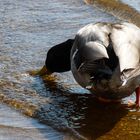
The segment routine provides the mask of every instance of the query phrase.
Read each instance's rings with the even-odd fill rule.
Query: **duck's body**
[[[113,100],[120,99],[130,95],[135,91],[137,95],[136,98],[136,104],[140,105],[140,87],[139,89],[140,81],[140,28],[139,28],[133,24],[128,23],[124,22],[125,23],[102,23],[90,24],[84,27],[78,31],[74,40],[68,41],[57,45],[50,49],[47,55],[46,64],[43,68],[38,74],[45,74],[46,67],[49,71],[49,74],[53,72],[62,72],[66,71],[71,70],[76,81],[83,87],[90,90],[93,94],[99,98]],[[59,60],[59,55],[63,56]],[[51,70],[52,66],[55,69]],[[56,68],[56,63],[58,64]]]
[[[79,30],[75,38],[75,41],[72,48],[71,53],[71,69],[74,76],[76,80],[82,87],[87,88],[97,96],[102,98],[115,100],[123,98],[132,94],[135,90],[140,84],[140,29],[136,26],[132,24],[128,23],[119,23],[115,24],[107,23],[98,23],[94,24],[90,24]]]

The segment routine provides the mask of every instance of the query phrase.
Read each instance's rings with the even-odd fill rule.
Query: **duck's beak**
[[[53,73],[51,72],[47,69],[45,65],[44,65],[41,70],[37,71],[39,72],[36,74],[40,76],[49,75]]]
[[[52,74],[52,72],[51,72],[47,69],[45,65],[39,70],[37,71],[30,71],[29,74],[33,76],[43,76]]]

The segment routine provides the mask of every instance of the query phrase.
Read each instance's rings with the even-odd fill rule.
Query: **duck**
[[[60,73],[68,71],[72,70],[71,69],[71,65],[70,54],[74,41],[74,39],[69,39],[64,42],[58,44],[52,47],[48,50],[45,62],[45,64],[40,70],[34,71],[29,71],[29,74],[33,76],[40,76],[42,77],[46,75],[50,75],[55,72]]]
[[[71,71],[75,80],[79,85],[88,90],[99,99],[107,102],[121,100],[121,99],[131,95],[134,91],[136,94],[136,98],[135,105],[140,108],[140,28],[135,25],[131,23],[125,22],[114,23],[104,22],[98,22],[96,23],[91,23],[81,28],[76,34],[75,39],[70,39],[53,47],[48,51],[46,59],[45,64],[41,70],[37,74],[41,76],[47,74],[51,74],[55,72],[59,72]]]

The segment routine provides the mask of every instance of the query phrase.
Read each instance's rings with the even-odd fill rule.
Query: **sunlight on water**
[[[2,104],[0,104],[0,113],[1,111],[0,118],[0,139],[3,140],[14,140],[21,139],[28,140],[26,139],[43,140],[59,140],[63,139],[63,135],[57,132],[50,127],[47,126],[42,124],[39,124],[37,120],[27,117],[26,117],[22,115],[18,112]]]
[[[67,140],[82,139],[85,137],[89,140],[100,139],[102,140],[107,139],[119,139],[117,137],[131,138],[132,133],[136,133],[134,139],[138,136],[140,131],[134,129],[140,117],[138,113],[134,114],[134,110],[128,115],[128,109],[124,108],[122,104],[112,105],[105,105],[98,102],[89,92],[78,85],[73,78],[71,72],[59,74],[54,73],[52,76],[45,77],[42,79],[39,77],[31,77],[27,71],[41,68],[44,64],[46,54],[49,48],[56,44],[64,41],[69,38],[73,38],[78,30],[85,25],[92,22],[103,21],[111,21],[113,22],[118,21],[110,15],[100,11],[94,7],[85,5],[81,0],[70,0],[72,1],[63,0],[59,1],[55,0],[33,0],[27,0],[23,1],[19,0],[1,0],[0,7],[0,30],[0,62],[1,60],[0,69],[0,100],[5,103],[18,109],[25,114],[36,118],[41,122],[65,133],[63,139]],[[134,101],[134,95],[130,96]],[[126,98],[124,102],[129,101]],[[116,135],[118,133],[118,137]],[[130,133],[130,135],[126,134]]]

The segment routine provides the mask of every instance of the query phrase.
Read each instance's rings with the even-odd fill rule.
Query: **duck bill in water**
[[[40,76],[49,75],[53,73],[51,72],[47,69],[45,65],[39,70],[36,70],[28,71],[31,76]]]
[[[39,70],[36,74],[36,75],[40,76],[49,75],[53,73],[51,72],[47,69],[45,65],[40,69],[42,70]]]

